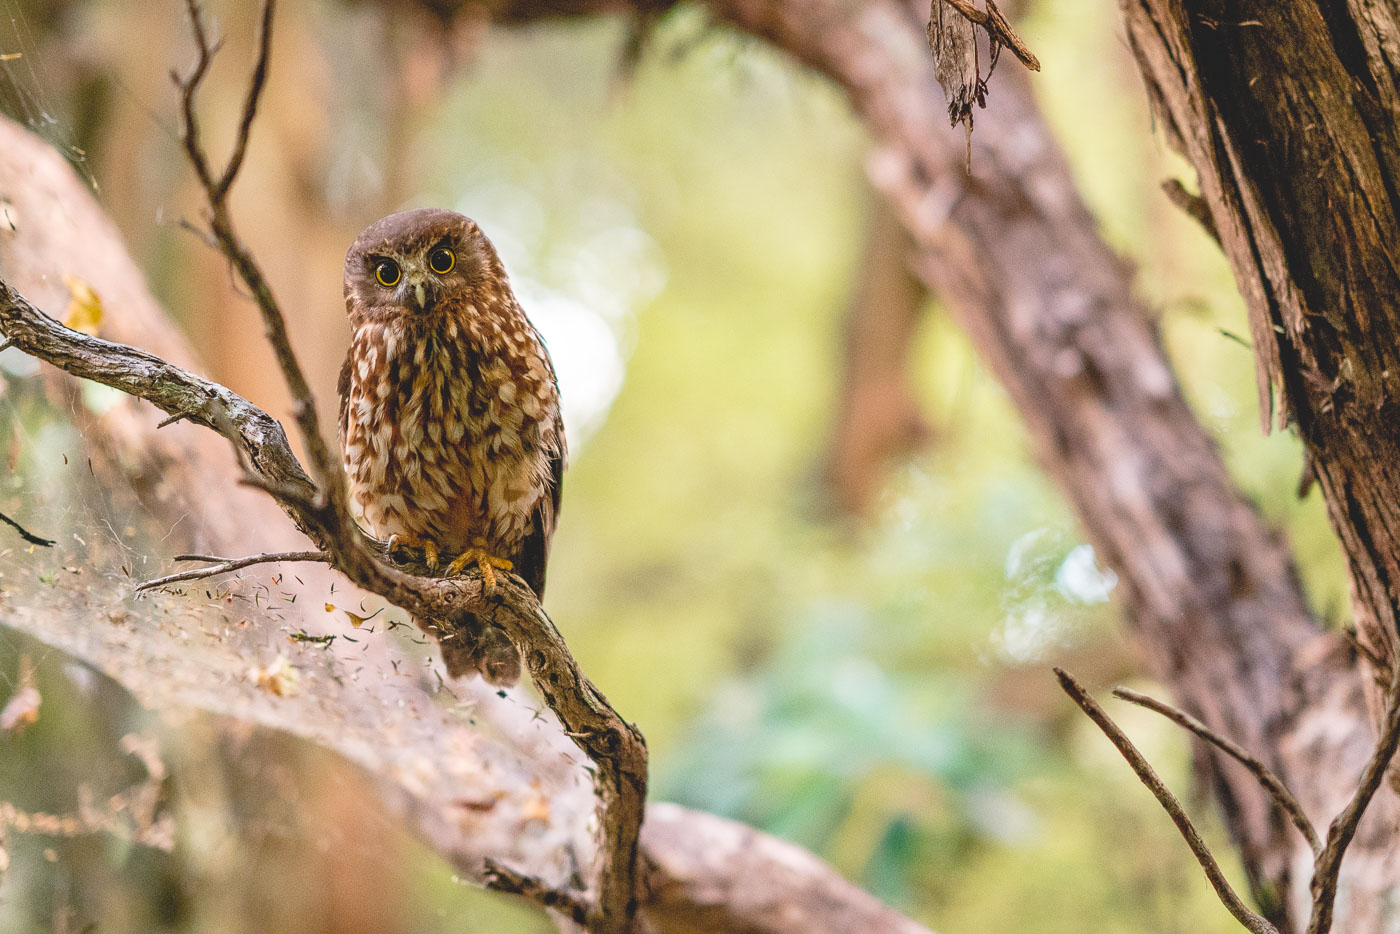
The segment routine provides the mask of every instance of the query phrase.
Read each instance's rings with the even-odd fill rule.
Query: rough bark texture
[[[1157,112],[1170,138],[1197,170],[1204,197],[1249,308],[1263,411],[1280,395],[1279,421],[1293,420],[1306,444],[1331,517],[1350,561],[1358,634],[1379,661],[1375,680],[1384,686],[1397,659],[1397,621],[1400,617],[1400,301],[1400,130],[1400,57],[1400,9],[1392,2],[1249,2],[1133,0],[1123,6],[1130,39]]]
[[[1119,572],[1130,617],[1152,667],[1189,712],[1255,751],[1291,785],[1316,823],[1325,824],[1344,804],[1374,738],[1361,693],[1366,678],[1344,646],[1310,620],[1287,551],[1230,483],[1209,439],[1181,400],[1148,311],[1131,296],[1131,272],[1100,241],[1022,78],[1001,69],[974,138],[972,177],[964,174],[964,137],[950,131],[924,36],[924,10],[887,0],[707,0],[713,15],[792,54],[844,87],[877,143],[870,170],[914,239],[916,268],[961,320],[1022,411],[1043,462],[1067,492],[1101,554]],[[1202,190],[1251,308],[1265,386],[1277,380],[1313,454],[1338,527],[1356,565],[1358,617],[1373,648],[1394,655],[1396,531],[1394,368],[1395,129],[1393,5],[1363,2],[1290,5],[1195,3],[1207,16],[1188,19],[1179,2],[1136,0],[1127,6],[1129,27],[1166,125],[1201,171]],[[1283,929],[1295,929],[1312,858],[1251,779],[1229,764],[1213,763],[1213,782],[1262,908]],[[1378,799],[1347,859],[1337,930],[1381,931],[1400,897],[1393,794]],[[487,7],[503,23],[611,11],[655,13],[659,4],[619,0],[506,0]]]
[[[287,633],[344,634],[344,622],[306,604],[242,608],[235,626],[214,601],[165,593],[132,604],[129,577],[60,541],[52,560],[85,567],[82,585],[64,589],[18,585],[39,573],[32,557],[11,551],[5,556],[5,580],[16,585],[0,605],[0,622],[69,652],[120,682],[147,706],[163,710],[197,709],[294,734],[339,754],[365,771],[385,803],[469,878],[486,881],[488,859],[566,889],[569,877],[594,860],[594,794],[573,742],[519,690],[504,698],[477,680],[453,686],[464,707],[441,704],[428,677],[403,677],[418,666],[385,638],[365,638],[344,649],[287,641]],[[915,934],[925,930],[856,888],[810,854],[752,829],[671,804],[643,830],[642,851],[649,889],[641,914],[661,932],[736,930],[782,934],[863,931]],[[158,346],[184,361],[194,357],[149,293],[112,227],[59,155],[15,125],[0,118],[0,156],[25,155],[0,161],[0,195],[44,179],[43,195],[25,221],[0,231],[0,257],[23,257],[28,281],[42,284],[62,277],[74,242],[84,243],[82,274],[107,305],[104,333]],[[115,464],[145,464],[147,449],[175,443],[182,459],[165,477],[171,496],[143,503],[154,527],[145,548],[171,548],[172,540],[160,540],[190,502],[216,505],[238,478],[226,442],[185,422],[162,429],[142,402],[115,423],[99,419],[88,426],[91,438],[112,453]],[[286,519],[275,509],[227,510],[217,542],[232,550],[257,551]],[[143,385],[188,385],[188,405],[172,398],[166,408],[197,410],[208,403],[208,385],[170,374],[162,362],[138,353],[136,374]],[[302,673],[298,691],[281,697],[260,688],[248,676],[249,665],[283,655]],[[267,433],[266,451],[286,446],[281,428],[226,390],[217,389],[228,417]],[[17,337],[30,333],[19,301],[0,288],[0,329]],[[256,465],[259,471],[295,487],[307,480],[289,455]],[[121,515],[139,514],[118,483],[108,491]],[[340,581],[334,599],[350,606],[358,596]],[[62,315],[67,296],[54,291],[48,308]],[[313,568],[307,590],[325,591]],[[726,847],[743,858],[714,859]],[[211,486],[227,476],[227,491]]]
[[[1131,296],[1131,270],[1103,244],[1020,74],[1001,72],[973,141],[971,178],[963,168],[963,139],[946,127],[940,93],[924,46],[921,10],[893,2],[847,3],[791,0],[711,0],[714,14],[773,43],[841,84],[877,142],[870,176],[891,200],[915,240],[915,267],[961,321],[1022,412],[1043,463],[1067,493],[1102,557],[1119,572],[1130,619],[1155,674],[1171,687],[1181,704],[1213,728],[1255,750],[1292,785],[1316,822],[1324,824],[1343,807],[1374,741],[1354,661],[1339,640],[1320,631],[1310,617],[1287,548],[1234,487],[1205,431],[1187,409],[1162,351],[1151,312]],[[1211,759],[1213,784],[1263,910],[1285,930],[1304,917],[1312,855],[1252,780],[1233,764]],[[1400,865],[1393,839],[1396,799],[1377,800],[1349,857],[1338,929],[1375,931],[1400,887]]]
[[[1374,658],[1367,699],[1378,713],[1391,668],[1400,662],[1400,405],[1400,222],[1400,127],[1400,10],[1394,2],[1309,2],[1290,4],[1124,0],[1126,29],[1155,109],[1170,140],[1197,170],[1201,192],[1249,309],[1262,409],[1296,425],[1350,565],[1355,620],[1361,642]],[[1387,919],[1400,914],[1392,901]]]
[[[891,200],[915,242],[914,266],[960,319],[1021,410],[1044,464],[1067,493],[1101,556],[1120,573],[1128,614],[1152,668],[1189,712],[1258,753],[1291,784],[1316,823],[1325,824],[1344,806],[1375,740],[1362,697],[1363,675],[1340,639],[1321,631],[1310,616],[1287,548],[1232,484],[1207,434],[1185,405],[1161,347],[1152,313],[1131,295],[1131,271],[1100,239],[1022,76],[1000,72],[973,140],[971,177],[963,169],[963,138],[947,129],[942,99],[924,41],[923,10],[892,1],[853,4],[832,0],[709,0],[716,17],[781,48],[842,86],[877,142],[869,167],[873,181]],[[1269,918],[1290,931],[1305,916],[1312,854],[1244,771],[1204,751],[1228,827],[1241,849],[1256,900]],[[1400,892],[1400,857],[1392,837],[1398,809],[1393,794],[1377,799],[1348,858],[1337,929],[1378,931]],[[555,1],[512,5],[504,19],[596,11],[598,6]],[[1378,460],[1372,448],[1366,463],[1384,467],[1400,459]]]

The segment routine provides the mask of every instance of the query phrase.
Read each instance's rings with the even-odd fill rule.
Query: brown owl
[[[354,335],[339,378],[340,438],[352,505],[371,534],[389,541],[391,549],[420,548],[430,569],[446,558],[446,577],[477,564],[488,592],[495,588],[497,568],[517,573],[542,598],[547,558],[559,508],[566,447],[555,374],[543,341],[517,302],[495,248],[472,220],[448,210],[424,209],[391,214],[365,229],[347,252],[344,280],[346,306]],[[501,634],[478,627],[478,645],[443,653],[453,674],[476,667],[496,683],[518,679],[519,659]]]

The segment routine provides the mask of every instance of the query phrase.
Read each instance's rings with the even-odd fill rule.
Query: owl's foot
[[[435,570],[438,564],[439,556],[438,548],[432,540],[410,533],[395,533],[390,536],[387,543],[388,552],[392,558],[404,552],[415,550],[422,550],[424,557],[424,562],[429,570]]]
[[[478,537],[474,541],[473,546],[460,554],[446,569],[445,576],[450,577],[456,576],[470,565],[475,564],[481,569],[484,592],[489,594],[495,591],[497,583],[496,569],[511,571],[514,566],[512,561],[492,555],[486,548],[486,539]]]

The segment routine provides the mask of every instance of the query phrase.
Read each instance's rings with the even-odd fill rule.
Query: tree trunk
[[[1289,3],[1158,0],[1124,0],[1123,9],[1130,41],[1156,111],[1170,139],[1198,172],[1201,194],[1248,307],[1266,430],[1275,405],[1277,423],[1295,423],[1349,562],[1358,639],[1370,657],[1368,698],[1375,716],[1400,654],[1400,297],[1400,128],[1400,64],[1400,6],[1368,0]],[[1380,929],[1353,923],[1348,930]],[[1389,920],[1397,914],[1392,895]]]
[[[1262,407],[1267,414],[1278,397],[1277,421],[1296,423],[1351,565],[1357,626],[1384,683],[1397,656],[1397,616],[1400,606],[1400,422],[1400,226],[1396,218],[1400,162],[1397,5],[1385,2],[1266,3],[1136,0],[1123,6],[1130,39],[1153,103],[1172,141],[1196,168],[1206,204],[1249,307]]]

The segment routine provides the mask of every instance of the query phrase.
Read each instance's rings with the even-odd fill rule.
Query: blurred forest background
[[[834,493],[828,466],[839,420],[847,322],[865,273],[900,244],[867,246],[882,214],[863,177],[867,142],[838,93],[765,47],[718,29],[683,5],[660,22],[632,71],[620,68],[630,29],[623,20],[564,23],[514,32],[459,19],[449,31],[414,3],[317,0],[283,6],[265,110],[233,202],[237,224],[269,272],[327,415],[347,336],[340,285],[344,248],[368,221],[405,206],[444,205],[475,217],[499,247],[527,309],[546,334],[564,386],[572,457],[546,603],[585,670],[650,741],[653,795],[734,817],[809,847],[858,883],[940,932],[1222,932],[1233,929],[1166,817],[1090,724],[1058,693],[1048,666],[1059,663],[1097,686],[1142,680],[1105,571],[1027,449],[1018,419],[959,331],[930,303],[921,303],[908,371],[924,443],[873,478],[869,500]],[[35,724],[0,735],[0,798],[28,811],[69,812],[79,785],[101,800],[142,776],[117,742],[127,732],[159,731],[174,769],[177,848],[169,855],[109,837],[56,838],[11,832],[11,864],[0,888],[0,931],[529,932],[553,929],[534,909],[465,886],[413,840],[356,819],[375,804],[346,769],[289,741],[253,737],[234,755],[200,755],[201,731],[157,720],[104,680],[0,626],[0,705],[18,689],[29,665],[43,701]],[[1347,612],[1344,566],[1316,495],[1299,501],[1300,446],[1286,433],[1261,437],[1243,307],[1219,250],[1158,191],[1159,181],[1184,170],[1154,132],[1112,0],[1030,7],[1020,30],[1045,65],[1033,83],[1109,240],[1139,268],[1138,289],[1155,309],[1188,396],[1243,487],[1293,542],[1317,612],[1340,624]],[[157,295],[180,320],[212,377],[284,417],[285,396],[252,306],[231,290],[225,261],[178,225],[198,204],[176,137],[176,97],[167,74],[192,58],[186,23],[176,0],[0,0],[0,107],[67,153],[120,227]],[[0,445],[10,450],[0,507],[45,534],[82,507],[46,465],[82,444],[29,380],[35,364],[14,350],[0,354]],[[201,104],[212,143],[226,143],[244,91],[256,3],[210,2],[226,43]],[[1186,736],[1143,711],[1114,713],[1179,790],[1192,784]],[[1209,803],[1197,795],[1191,807],[1219,842]]]

